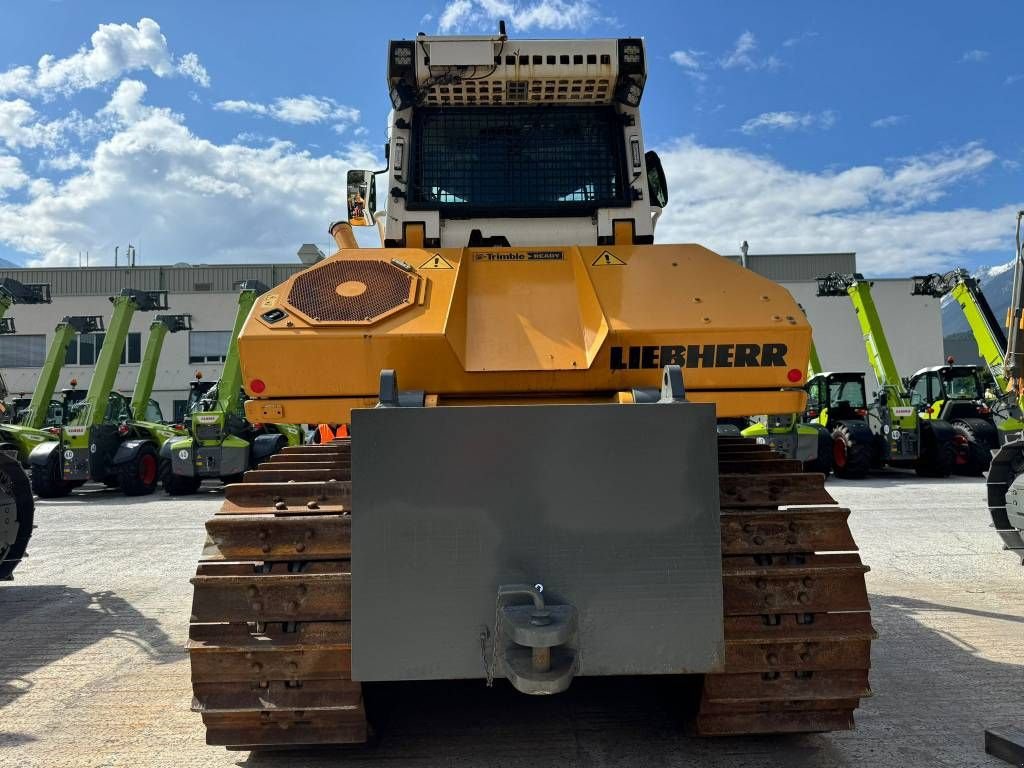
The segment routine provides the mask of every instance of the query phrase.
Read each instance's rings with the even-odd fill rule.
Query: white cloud
[[[98,86],[116,79],[129,72],[148,70],[159,77],[169,77],[177,73],[189,77],[201,85],[209,85],[209,77],[195,53],[189,53],[177,60],[168,49],[167,42],[156,21],[143,17],[135,26],[127,23],[117,24],[101,24],[91,36],[89,46],[83,46],[71,56],[60,58],[50,54],[43,55],[35,67],[20,66],[0,74],[0,95],[16,94],[49,98],[58,93],[66,94]]]
[[[1018,82],[1024,79],[1024,72],[1019,74],[1012,74],[1006,77],[1004,83],[1008,86],[1013,85]]]
[[[893,127],[901,124],[906,121],[908,115],[894,115],[896,114],[878,118],[870,123],[870,127],[875,128],[884,128]]]
[[[868,275],[898,275],[943,268],[969,254],[991,251],[1006,246],[1007,223],[1018,206],[1009,205],[993,210],[970,208],[925,210],[924,203],[934,203],[960,182],[978,177],[994,161],[994,155],[975,143],[951,151],[902,160],[893,167],[856,166],[835,172],[810,173],[791,169],[773,159],[738,150],[702,146],[691,140],[681,140],[659,151],[669,179],[670,204],[658,225],[659,242],[700,242],[719,252],[735,252],[739,243],[746,239],[758,253],[785,252],[857,251],[858,267]]]
[[[987,50],[974,49],[965,52],[960,59],[961,63],[978,63],[988,58],[990,54]]]
[[[149,112],[150,108],[143,106],[142,101],[147,89],[143,83],[135,80],[123,80],[119,84],[109,101],[97,114],[101,117],[111,117],[123,123],[132,123],[146,116]]]
[[[33,149],[38,147],[51,148],[56,146],[67,126],[66,121],[48,121],[41,119],[35,109],[25,100],[20,98],[12,100],[0,100],[0,141],[10,149],[26,148]]]
[[[197,54],[193,52],[184,54],[177,62],[176,70],[181,74],[191,79],[199,85],[205,88],[210,87],[211,81],[208,72],[200,62]]]
[[[670,60],[682,68],[686,75],[698,81],[704,82],[707,78],[707,74],[702,69],[700,58],[704,53],[692,50],[678,50],[673,52],[669,56]]]
[[[83,167],[87,164],[80,154],[74,150],[64,155],[58,155],[46,158],[40,161],[40,169],[45,170],[50,169],[63,172]]]
[[[515,0],[449,0],[438,20],[438,30],[444,34],[468,32],[496,32],[498,19],[505,19],[514,30],[525,31],[532,29],[583,30],[599,20],[603,20],[591,0],[535,0],[531,2],[519,2]]]
[[[724,69],[742,69],[748,71],[763,69],[775,70],[779,68],[783,63],[773,55],[762,59],[757,55],[758,45],[755,35],[747,29],[739,36],[731,51],[719,60],[720,66]]]
[[[8,155],[0,155],[0,199],[4,196],[7,190],[13,189],[17,189],[25,185],[29,180],[28,175],[22,170],[19,158]]]
[[[142,241],[142,263],[174,263],[187,253],[190,260],[209,262],[278,261],[291,258],[297,246],[344,212],[344,188],[336,182],[351,167],[380,167],[381,159],[364,144],[350,144],[343,152],[318,156],[276,139],[257,147],[237,143],[217,144],[192,134],[181,115],[143,103],[145,87],[135,80],[122,81],[97,119],[110,131],[98,142],[91,156],[81,160],[80,171],[61,181],[22,178],[12,161],[3,161],[3,178],[25,188],[26,202],[0,201],[0,242],[33,255],[30,264],[73,264],[80,249],[97,254],[112,253],[113,245],[129,238]]]
[[[778,130],[793,131],[798,129],[805,130],[813,128],[830,129],[835,123],[836,118],[834,112],[829,110],[818,113],[801,113],[790,111],[767,112],[747,120],[739,129],[744,133],[750,135],[766,130]]]
[[[270,104],[266,104],[242,100],[227,100],[214,103],[214,109],[238,113],[249,113],[260,116],[268,116],[279,121],[295,124],[310,124],[333,120],[351,123],[358,122],[360,115],[359,110],[339,103],[330,98],[306,95],[298,97],[281,97]]]
[[[819,33],[815,31],[809,31],[800,35],[793,37],[787,39],[782,43],[783,47],[792,47],[806,40],[815,38],[819,36]]]

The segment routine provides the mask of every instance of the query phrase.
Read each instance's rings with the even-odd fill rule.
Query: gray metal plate
[[[353,411],[353,545],[352,572],[353,678],[361,681],[484,677],[480,636],[484,626],[494,633],[495,593],[499,584],[542,583],[550,603],[572,603],[579,611],[579,675],[702,673],[720,668],[724,652],[716,432],[714,406],[693,404],[655,405],[552,405],[374,409]]]

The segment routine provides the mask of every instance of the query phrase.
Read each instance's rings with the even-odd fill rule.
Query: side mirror
[[[668,201],[668,195],[667,180],[659,157],[654,151],[649,151],[644,154],[647,172],[649,198],[653,206],[664,208]]]
[[[374,215],[376,208],[376,187],[374,174],[370,171],[364,170],[348,170],[347,175],[347,197],[348,223],[353,226],[375,226]]]

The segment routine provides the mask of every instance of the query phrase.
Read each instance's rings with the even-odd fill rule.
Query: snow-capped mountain
[[[979,281],[983,294],[990,305],[996,318],[1001,322],[1004,318],[1011,299],[1014,261],[1010,261],[1004,264],[980,268],[973,273],[975,278]],[[946,338],[959,334],[969,334],[970,330],[962,311],[948,295],[942,299],[941,308],[943,334]]]

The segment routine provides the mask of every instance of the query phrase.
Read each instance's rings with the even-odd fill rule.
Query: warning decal
[[[453,269],[452,265],[448,262],[439,254],[435,254],[417,268],[420,270],[429,269]]]
[[[608,251],[605,251],[592,262],[592,266],[624,266],[627,264],[624,261]]]

